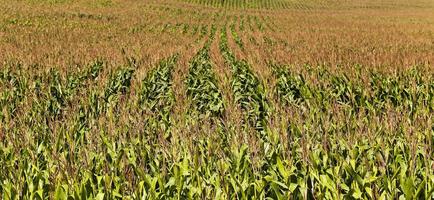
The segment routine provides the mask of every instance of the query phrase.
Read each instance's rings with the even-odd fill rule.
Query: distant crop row
[[[202,4],[208,6],[218,7],[225,8],[250,8],[257,9],[261,8],[270,9],[280,9],[287,8],[291,7],[291,5],[288,1],[278,0],[272,1],[274,0],[214,0],[210,1],[204,0],[186,0],[187,2],[194,3]]]

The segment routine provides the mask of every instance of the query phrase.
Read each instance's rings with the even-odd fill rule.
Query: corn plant
[[[172,71],[173,71],[177,61],[177,55],[176,55],[160,61],[155,69],[149,72],[145,79],[143,81],[139,93],[139,99],[138,103],[141,109],[143,114],[149,114],[157,116],[148,120],[148,126],[152,127],[156,125],[160,126],[163,131],[167,134],[169,134],[170,120],[170,116],[173,106],[175,102],[175,98],[172,87]]]
[[[108,103],[116,101],[117,95],[120,94],[126,94],[126,93],[131,85],[131,81],[134,71],[134,69],[130,67],[124,67],[126,68],[121,68],[112,74],[111,74],[106,86],[106,88],[104,92],[103,99]]]
[[[308,86],[305,79],[302,75],[298,75],[290,72],[285,66],[281,66],[273,64],[271,64],[272,69],[273,67],[273,72],[276,77],[275,93],[279,100],[283,104],[291,104],[298,105],[311,98],[312,98],[312,94],[309,84]]]
[[[217,85],[217,81],[213,72],[212,71],[212,64],[210,60],[209,51],[209,47],[206,46],[197,53],[190,63],[189,73],[187,77],[186,83],[187,87],[187,94],[191,100],[194,107],[198,112],[203,114],[208,115],[219,117],[223,117],[224,113],[224,106],[222,94]]]
[[[226,28],[224,27],[221,32],[221,37],[220,50],[226,62],[230,67],[233,75],[231,85],[234,95],[236,103],[247,113],[248,119],[249,124],[253,126],[256,130],[261,131],[265,130],[266,126],[269,109],[268,101],[265,96],[265,89],[258,79],[253,73],[250,68],[249,64],[244,60],[237,60],[230,50],[227,44],[227,37]]]

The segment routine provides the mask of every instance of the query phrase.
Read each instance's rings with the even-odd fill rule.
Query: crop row
[[[147,131],[149,131],[153,134],[164,134],[166,138],[170,136],[171,116],[170,117],[175,101],[175,96],[172,87],[173,84],[172,79],[172,73],[175,67],[177,60],[177,55],[161,60],[155,69],[149,72],[145,79],[143,80],[139,94],[139,99],[138,103],[143,115],[149,116],[145,124]]]
[[[220,50],[225,60],[227,65],[231,68],[232,76],[231,87],[234,95],[235,101],[247,114],[248,118],[248,123],[253,126],[256,130],[261,131],[265,130],[267,122],[267,118],[269,110],[268,102],[265,95],[265,89],[257,77],[253,73],[248,63],[244,60],[238,60],[231,51],[228,46],[226,26],[221,31],[221,37]]]
[[[202,49],[194,56],[190,62],[189,67],[189,72],[187,76],[186,82],[187,88],[187,95],[190,99],[196,111],[207,116],[212,116],[222,118],[225,110],[223,100],[222,93],[219,89],[217,84],[217,80],[214,73],[212,69],[213,65],[210,59],[210,46],[213,39],[214,39],[216,30],[214,26],[210,37],[208,41]]]
[[[244,50],[244,46],[243,42],[239,36],[235,28],[235,23],[231,24],[230,27],[231,33],[235,42],[240,49]]]
[[[384,111],[388,106],[400,110],[408,110],[412,115],[417,111],[433,112],[434,108],[434,86],[432,78],[422,79],[422,73],[416,70],[404,72],[397,76],[386,75],[379,72],[368,72],[364,73],[366,83],[362,82],[360,77],[351,78],[344,74],[335,74],[322,70],[318,70],[314,77],[319,80],[327,80],[315,85],[308,82],[303,74],[290,73],[288,66],[284,66],[270,65],[273,69],[276,80],[275,93],[278,97],[280,102],[286,105],[291,104],[293,105],[314,104],[309,106],[316,106],[321,105],[327,107],[335,104],[348,106],[356,111],[362,110],[380,113]]]
[[[290,4],[286,1],[278,0],[274,1],[270,0],[239,0],[227,1],[229,0],[224,1],[212,0],[213,1],[199,0],[183,0],[191,3],[195,3],[202,4],[208,6],[227,8],[252,8],[256,9],[261,8],[270,9],[289,8]]]

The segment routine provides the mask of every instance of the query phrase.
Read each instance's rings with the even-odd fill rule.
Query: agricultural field
[[[427,0],[142,0],[0,0],[0,199],[302,199],[434,199],[434,1]]]

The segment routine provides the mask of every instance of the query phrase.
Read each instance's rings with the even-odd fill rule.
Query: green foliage
[[[209,115],[222,118],[224,114],[224,106],[222,94],[218,88],[217,81],[214,74],[212,70],[212,64],[210,60],[209,51],[209,46],[206,46],[202,49],[201,49],[191,61],[188,75],[186,80],[187,90],[187,94],[191,100],[194,106],[195,110],[202,114]]]
[[[320,80],[324,80],[319,85],[315,86],[308,85],[302,74],[296,74],[289,71],[288,66],[282,66],[274,64],[270,64],[277,81],[275,87],[275,93],[281,103],[286,105],[290,104],[296,106],[307,104],[311,106],[317,106],[324,103],[329,105],[337,103],[344,106],[348,106],[356,112],[363,110],[380,113],[383,113],[386,108],[393,107],[399,110],[408,110],[412,117],[419,111],[424,110],[427,112],[432,112],[434,103],[432,99],[433,94],[432,89],[432,81],[423,80],[417,70],[411,70],[406,73],[403,73],[396,76],[391,76],[376,72],[372,72],[366,73],[369,83],[368,85],[361,83],[359,79],[353,80],[345,74],[332,74],[326,71],[317,71],[316,77]]]
[[[114,74],[110,75],[110,77],[105,90],[104,95],[104,101],[109,102],[114,101],[112,100],[118,96],[115,95],[120,94],[125,94],[128,90],[131,84],[132,75],[133,75],[134,70],[135,69],[127,67],[129,68],[122,68],[115,72]]]
[[[224,27],[221,32],[221,37],[220,50],[226,62],[231,68],[232,74],[232,78],[231,87],[234,94],[235,102],[246,112],[248,121],[250,125],[259,131],[264,131],[267,125],[267,120],[269,109],[268,100],[266,99],[266,95],[265,88],[259,80],[253,73],[248,63],[244,60],[238,60],[233,54],[230,50],[227,43],[227,38],[226,27]]]
[[[231,24],[230,27],[231,33],[235,41],[235,42],[240,49],[244,50],[244,45],[235,28],[235,23]]]
[[[171,124],[170,116],[175,102],[175,98],[172,87],[172,73],[176,64],[177,60],[177,55],[165,59],[161,60],[158,64],[156,68],[149,72],[143,81],[140,89],[138,103],[141,110],[144,115],[150,115],[151,117],[147,118],[146,126],[151,130],[148,131],[156,131],[154,127],[160,127],[156,130],[162,130],[165,134],[166,137],[169,137],[169,128]]]
[[[290,73],[285,67],[274,65],[272,65],[274,76],[275,74],[277,80],[275,88],[275,93],[281,103],[287,105],[289,104],[298,105],[308,99],[312,98],[311,90],[309,86],[306,82],[304,77],[302,75],[298,75]]]

